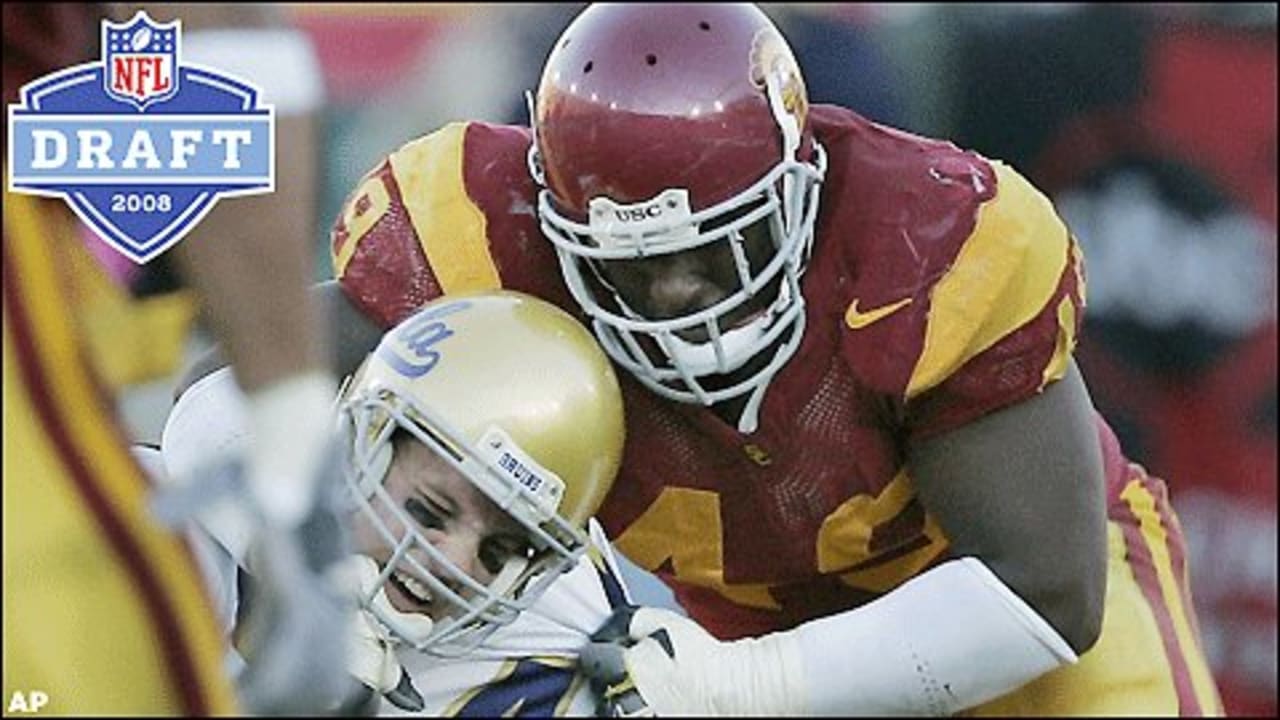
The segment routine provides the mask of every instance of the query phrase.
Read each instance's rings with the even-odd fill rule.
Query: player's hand
[[[615,612],[580,655],[580,669],[602,685],[611,714],[624,716],[649,715],[803,715],[800,681],[797,677],[793,646],[774,636],[729,642],[718,641],[692,620],[666,609],[623,607]],[[612,635],[612,640],[598,639]]]
[[[358,687],[347,673],[347,635],[329,631],[344,624],[354,610],[354,599],[337,591],[327,576],[329,569],[348,556],[340,498],[343,491],[344,446],[335,435],[332,409],[334,383],[323,372],[296,376],[243,396],[229,368],[224,368],[188,388],[170,413],[162,438],[161,451],[170,485],[153,498],[153,511],[160,521],[176,529],[195,519],[249,572],[252,592],[245,602],[249,613],[237,629],[238,645],[247,665],[238,682],[245,709],[254,714],[316,714],[340,708],[347,692]]]
[[[317,494],[305,518],[290,527],[262,513],[250,497],[244,500],[246,511],[258,517],[246,561],[254,585],[248,604],[248,613],[237,633],[246,668],[238,679],[240,696],[248,712],[259,715],[324,714],[342,706],[356,688],[346,673],[348,639],[342,634],[327,631],[343,622],[352,611],[353,603],[337,591],[328,578],[328,570],[347,554],[345,534],[336,509],[336,477],[320,477],[314,487]],[[331,457],[321,467],[340,467],[334,456],[340,451],[335,442],[330,448]]]
[[[246,709],[257,714],[320,714],[340,710],[358,687],[345,671],[350,638],[332,631],[348,618],[355,604],[330,583],[328,572],[350,554],[342,520],[346,447],[337,434],[332,411],[334,385],[326,372],[311,372],[280,380],[244,397],[249,439],[245,461],[245,505],[257,516],[245,565],[255,582],[255,593],[240,639],[247,667],[239,683]]]
[[[404,711],[419,712],[424,708],[424,701],[395,655],[395,640],[373,615],[359,606],[360,599],[367,596],[376,584],[379,573],[376,563],[366,555],[352,554],[330,571],[330,580],[343,596],[350,601],[348,614],[344,624],[347,629],[347,671],[360,683],[366,696],[363,703],[376,706],[376,697],[383,697]],[[386,603],[385,592],[379,588],[374,603]],[[431,622],[424,615],[420,622]]]
[[[626,668],[624,651],[634,645],[629,634],[630,621],[637,607],[629,605],[618,608],[590,638],[591,642],[579,656],[579,669],[589,678],[597,699],[595,715],[599,717],[651,717],[656,715],[637,689]]]
[[[252,591],[248,614],[238,630],[238,647],[246,665],[237,682],[240,699],[249,713],[256,715],[297,715],[326,713],[339,706],[355,688],[345,672],[346,640],[342,634],[327,632],[348,614],[342,600],[327,583],[308,566],[299,537],[278,528],[262,528],[250,549],[254,567]]]

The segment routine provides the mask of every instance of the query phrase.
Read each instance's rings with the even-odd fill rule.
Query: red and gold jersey
[[[811,261],[802,280],[808,323],[800,349],[771,382],[760,411],[758,431],[744,435],[705,408],[659,398],[622,373],[628,436],[622,470],[599,516],[619,549],[638,564],[664,577],[690,615],[719,637],[758,635],[863,604],[946,558],[948,540],[917,498],[904,457],[908,442],[946,431],[1033,396],[1065,373],[1081,321],[1086,285],[1077,244],[1046,198],[1010,167],[949,144],[882,127],[839,107],[815,106],[810,121],[829,158]],[[526,172],[528,129],[472,123],[452,125],[400,148],[370,173],[350,199],[333,235],[335,270],[345,293],[368,315],[387,327],[436,294],[503,286],[539,295],[582,317],[563,285],[553,246],[539,234],[533,184]],[[1184,577],[1180,533],[1163,512],[1163,486],[1127,461],[1099,416],[1113,535],[1113,571],[1123,574],[1112,586],[1163,607],[1142,631],[1173,655],[1178,642],[1200,670]],[[1183,663],[1178,699],[1213,696]]]
[[[840,109],[818,106],[811,121],[830,158],[812,261],[803,280],[809,325],[798,353],[771,382],[755,433],[742,435],[704,408],[671,403],[627,381],[628,444],[622,474],[600,516],[629,557],[677,582],[681,601],[718,633],[735,635],[788,626],[814,615],[855,605],[900,583],[941,557],[947,540],[917,502],[902,460],[906,440],[937,433],[1034,394],[1064,371],[1076,332],[1083,289],[1076,246],[1046,200],[1013,170],[950,145],[888,130]],[[333,236],[334,269],[347,295],[372,318],[387,327],[438,294],[501,286],[541,295],[578,314],[564,287],[553,248],[538,231],[533,183],[525,169],[528,129],[459,122],[401,147],[365,176],[340,218]]]
[[[829,157],[812,259],[803,281],[809,323],[799,351],[774,379],[764,399],[758,432],[743,437],[701,408],[675,405],[639,392],[629,399],[629,454],[647,461],[618,483],[601,516],[623,552],[676,581],[679,601],[714,632],[728,636],[757,634],[862,604],[944,558],[948,541],[919,503],[904,461],[906,442],[942,432],[1033,395],[1064,373],[1077,330],[1084,289],[1076,245],[1046,199],[1010,168],[940,142],[877,126],[841,109],[818,106],[810,120]]]
[[[347,201],[332,233],[332,257],[335,274],[347,296],[371,319],[388,328],[439,294],[503,287],[540,297],[577,311],[560,279],[554,248],[541,234],[535,211],[535,187],[527,172],[525,157],[531,138],[528,128],[478,123],[455,123],[400,147],[364,176]]]

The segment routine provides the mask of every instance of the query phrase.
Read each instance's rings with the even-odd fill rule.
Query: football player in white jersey
[[[505,291],[435,300],[388,332],[340,392],[336,416],[346,439],[348,530],[355,553],[334,575],[334,581],[357,598],[360,609],[349,625],[352,673],[366,689],[344,712],[498,716],[590,715],[601,701],[577,668],[577,655],[590,636],[628,596],[606,538],[591,517],[610,488],[621,457],[624,430],[621,397],[612,368],[590,334],[568,314],[541,300]],[[184,393],[170,414],[161,442],[162,476],[182,486],[214,466],[245,438],[238,391],[228,368],[202,378]],[[197,512],[196,543],[226,627],[232,628],[240,601],[252,602],[252,558],[246,558],[240,529],[210,501]],[[238,597],[243,578],[250,577],[248,598]]]

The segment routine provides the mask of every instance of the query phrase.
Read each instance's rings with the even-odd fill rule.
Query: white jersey
[[[460,659],[441,659],[405,647],[396,655],[425,701],[425,710],[417,714],[472,717],[507,717],[584,716],[594,714],[598,698],[584,677],[576,671],[577,652],[619,604],[630,601],[612,552],[596,524],[592,521],[592,549],[574,568],[548,587],[545,594],[511,624],[494,631],[477,649]],[[406,714],[384,699],[379,714]]]

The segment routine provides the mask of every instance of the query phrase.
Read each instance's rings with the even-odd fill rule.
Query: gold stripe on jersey
[[[1184,604],[1180,584],[1170,555],[1168,533],[1161,522],[1156,500],[1139,478],[1128,482],[1120,496],[1140,521],[1140,529],[1152,559],[1161,594],[1172,621],[1176,638],[1188,668],[1196,698],[1203,713],[1219,712],[1216,686],[1206,665],[1187,608]]]
[[[500,288],[501,281],[489,247],[486,218],[481,210],[467,195],[464,176],[464,158],[466,123],[456,122],[403,146],[389,157],[402,200],[436,279],[444,294]]]
[[[1083,253],[1081,249],[1077,238],[1072,234],[1070,237],[1070,244],[1071,260],[1073,264],[1073,269],[1075,273],[1076,287],[1077,294],[1079,298],[1081,308],[1087,307],[1087,287]]]
[[[565,717],[569,716],[573,701],[580,691],[582,686],[587,679],[583,673],[575,672],[568,688],[557,703],[553,711],[554,716],[559,717]],[[571,664],[576,665],[578,660],[574,659]]]
[[[519,662],[516,658],[503,661],[490,680],[484,683],[479,683],[460,695],[441,712],[441,717],[455,717],[472,701],[491,686],[499,683],[510,677],[516,670]]]
[[[1075,305],[1071,297],[1065,295],[1059,302],[1056,315],[1058,328],[1055,344],[1055,350],[1049,361],[1042,372],[1041,388],[1050,383],[1064,376],[1072,354],[1076,345],[1076,310]]]
[[[862,492],[847,500],[824,519],[817,538],[816,551],[818,570],[823,573],[838,573],[845,584],[871,592],[887,592],[917,574],[947,548],[948,541],[934,518],[925,513],[919,536],[925,539],[919,547],[882,562],[875,562],[876,555],[901,550],[893,546],[873,552],[872,543],[876,528],[885,526],[901,516],[916,498],[916,492],[904,469],[876,496]]]
[[[649,571],[653,571],[670,558],[675,576],[679,581],[712,589],[736,603],[758,608],[779,609],[779,605],[770,592],[767,584],[727,584],[724,578],[723,530],[721,520],[719,495],[711,491],[678,487],[666,487],[648,508],[614,540],[614,546],[630,559]]]
[[[1047,304],[1058,287],[1068,256],[1068,231],[1046,198],[1011,167],[992,161],[998,181],[996,197],[980,207],[975,228],[958,253],[954,263],[933,288],[923,350],[906,388],[906,398],[912,398],[940,384],[963,364],[1036,316]]]
[[[235,707],[221,664],[224,644],[211,618],[213,610],[203,592],[203,580],[195,570],[193,558],[170,532],[151,522],[146,502],[148,490],[138,467],[124,445],[114,420],[97,411],[103,406],[84,363],[93,360],[82,353],[62,289],[60,272],[68,269],[58,264],[65,254],[57,251],[83,252],[82,248],[66,246],[78,241],[71,227],[42,227],[37,199],[6,192],[4,221],[9,239],[7,261],[15,264],[12,276],[16,294],[23,300],[33,345],[47,384],[51,411],[63,421],[67,435],[74,441],[106,503],[144,556],[136,560],[153,568],[176,619],[186,631],[185,640],[212,712],[226,712]]]
[[[1076,301],[1068,293],[1060,300],[1057,311],[1058,332],[1056,340],[1054,353],[1042,374],[1041,388],[1065,375],[1070,358],[1074,351],[1078,340],[1076,332],[1078,326]],[[1084,309],[1086,291],[1083,267],[1083,255],[1074,235],[1069,234],[1070,259],[1075,282],[1075,294],[1078,298],[1080,308]]]
[[[343,243],[331,249],[335,278],[342,278],[361,240],[384,215],[390,207],[390,198],[383,175],[382,164],[364,176],[345,204],[340,221],[347,234]]]

